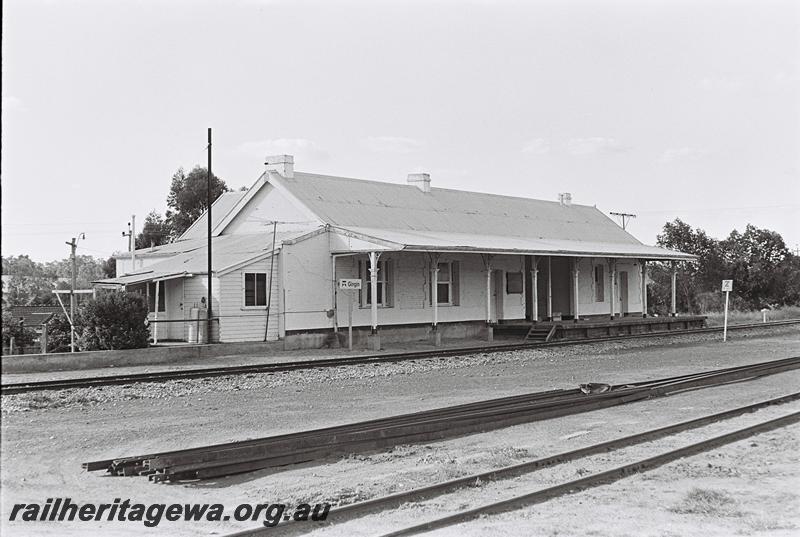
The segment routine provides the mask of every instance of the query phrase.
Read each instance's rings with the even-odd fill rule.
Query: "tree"
[[[45,263],[38,263],[23,255],[15,257],[3,258],[3,275],[8,276],[7,281],[3,281],[3,306],[20,305],[50,305],[58,303],[51,292],[55,289],[69,289],[71,285],[72,262],[69,258]],[[76,288],[84,289],[92,287],[92,282],[106,277],[102,262],[90,256],[80,255],[76,257]]]
[[[86,289],[92,287],[92,282],[104,278],[105,274],[102,267],[102,261],[87,255],[76,255],[76,289]],[[70,258],[66,258],[61,260],[48,262],[44,264],[44,271],[53,278],[57,280],[57,288],[64,289],[68,289],[71,287],[72,267],[72,262]]]
[[[169,242],[171,234],[169,225],[159,213],[153,209],[145,218],[142,230],[136,237],[135,242],[135,249],[147,248],[153,246],[158,246]]]
[[[9,311],[4,309],[2,313],[2,342],[4,347],[8,347],[13,336],[14,340],[14,345],[18,348],[31,346],[33,344],[36,334],[34,330],[20,323],[20,319],[15,319]]]
[[[51,270],[46,270],[42,264],[32,260],[26,255],[6,257],[2,258],[2,274],[9,277],[3,284],[3,306],[20,305],[49,305],[55,302],[51,291],[55,288],[56,276]]]
[[[721,244],[725,257],[728,277],[736,281],[737,295],[747,302],[748,307],[759,308],[769,304],[784,304],[786,297],[786,280],[783,276],[783,266],[790,254],[782,238],[778,233],[748,224],[743,234],[735,230]]]
[[[173,176],[169,194],[167,200],[168,209],[166,213],[166,222],[170,228],[172,239],[177,238],[197,219],[207,210],[207,169],[196,165],[187,175],[181,167]],[[229,191],[226,183],[211,173],[211,195],[212,203],[223,193]]]
[[[148,314],[148,306],[145,298],[136,293],[110,292],[100,294],[94,299],[89,301],[81,307],[79,317],[75,324],[80,328],[79,339],[79,347],[83,350],[105,350],[143,348],[148,347],[149,331],[145,324]]]
[[[678,277],[678,309],[698,313],[722,309],[722,296],[720,289],[721,279],[734,279],[733,308],[759,309],[767,305],[790,305],[800,303],[800,259],[790,253],[779,233],[749,225],[742,234],[734,229],[725,240],[719,241],[707,236],[703,230],[693,228],[679,220],[664,225],[663,232],[658,237],[659,246],[694,254],[698,257],[697,263],[683,262],[677,263]],[[671,267],[667,264],[652,263],[649,273],[652,283],[648,290],[649,302],[656,313],[666,313],[671,299]]]
[[[678,262],[676,267],[678,285],[677,294],[678,308],[684,311],[698,312],[700,308],[700,293],[711,286],[714,281],[721,280],[723,261],[718,241],[710,237],[701,229],[696,230],[680,219],[665,224],[662,233],[657,236],[657,244],[661,247],[692,254],[698,257],[698,262]],[[651,278],[656,284],[653,289],[654,299],[653,304],[668,304],[671,300],[671,276],[671,266],[655,265],[651,271]]]
[[[102,262],[101,268],[105,278],[116,278],[116,259],[112,256]]]

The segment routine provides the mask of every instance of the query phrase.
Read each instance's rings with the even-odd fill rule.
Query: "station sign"
[[[733,289],[733,281],[732,279],[730,280],[722,280],[722,289],[720,289],[724,292],[731,292]]]
[[[339,289],[348,290],[362,290],[362,279],[339,279]]]

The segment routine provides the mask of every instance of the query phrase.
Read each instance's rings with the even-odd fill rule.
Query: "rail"
[[[331,456],[364,452],[409,443],[426,442],[492,430],[513,425],[585,412],[699,388],[752,379],[800,368],[800,356],[784,359],[641,382],[612,386],[602,393],[586,394],[579,389],[549,391],[477,402],[338,426],[244,441],[165,452],[87,462],[82,465],[88,471],[104,470],[111,475],[141,475],[157,482],[216,478],[250,471],[321,460]]]
[[[667,437],[754,412],[768,407],[800,400],[800,391],[780,397],[666,426],[525,462],[520,463],[408,490],[345,505],[331,508],[325,521],[312,527],[297,524],[292,520],[282,522],[271,528],[259,527],[230,534],[226,537],[253,537],[261,535],[278,535],[297,534],[315,530],[320,526],[329,526],[342,523],[374,513],[398,507],[409,502],[426,500],[482,483],[512,478],[532,473],[546,468],[598,454],[610,452]]]
[[[159,383],[176,380],[207,378],[223,376],[266,373],[380,363],[390,363],[436,357],[459,356],[540,348],[548,348],[590,344],[611,341],[661,336],[688,335],[722,331],[722,327],[714,327],[679,331],[564,341],[553,341],[541,343],[511,343],[482,346],[388,353],[275,363],[188,369],[102,376],[1,384],[0,394],[8,395],[47,390],[56,390],[130,384],[148,382]],[[800,319],[730,326],[728,330],[777,327],[800,324]]]
[[[488,504],[445,517],[384,534],[380,537],[406,537],[468,521],[483,516],[495,514],[546,501],[617,481],[635,474],[653,470],[676,460],[708,451],[765,432],[800,422],[800,411],[791,414],[673,450],[645,459],[640,460],[603,472],[583,478],[566,482],[552,487]]]

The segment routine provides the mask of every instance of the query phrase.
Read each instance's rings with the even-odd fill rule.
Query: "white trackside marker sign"
[[[729,294],[733,288],[733,279],[729,280],[722,280],[722,291],[725,292],[725,305],[724,320],[723,337],[723,341],[726,341],[727,337],[728,308],[729,302]]]
[[[725,292],[729,292],[733,290],[733,280],[722,280],[722,291]]]
[[[348,349],[352,351],[353,345],[353,338],[352,331],[353,323],[352,319],[353,307],[353,293],[349,292],[346,293],[348,300],[347,308],[348,312]],[[360,291],[362,288],[362,279],[338,279],[338,287],[340,290],[353,291]]]

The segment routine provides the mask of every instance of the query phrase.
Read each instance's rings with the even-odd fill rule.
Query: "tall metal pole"
[[[677,270],[675,261],[671,261],[671,305],[670,312],[672,317],[676,317],[676,284]]]
[[[132,265],[132,269],[131,272],[134,273],[136,272],[135,263],[135,253],[136,247],[135,243],[136,237],[136,232],[135,215],[132,215],[131,218],[130,243],[130,249]]]
[[[208,254],[207,261],[208,280],[207,323],[207,331],[208,335],[207,340],[210,344],[212,340],[212,245],[212,194],[211,190],[212,186],[212,131],[209,126],[207,133],[208,137],[207,166],[207,245]]]
[[[275,254],[275,250],[277,226],[277,221],[273,221],[273,226],[272,249],[271,248],[272,255],[270,261],[270,268],[266,309],[266,323],[264,340],[266,343],[268,336],[268,332],[271,304],[271,294],[273,279],[273,274]]]
[[[76,257],[76,244],[77,246],[76,238],[72,238],[71,242],[67,244],[71,245],[71,281],[70,304],[70,325],[71,345],[70,343],[71,352],[75,352],[75,331],[74,327],[75,311],[75,296],[77,264]]]

